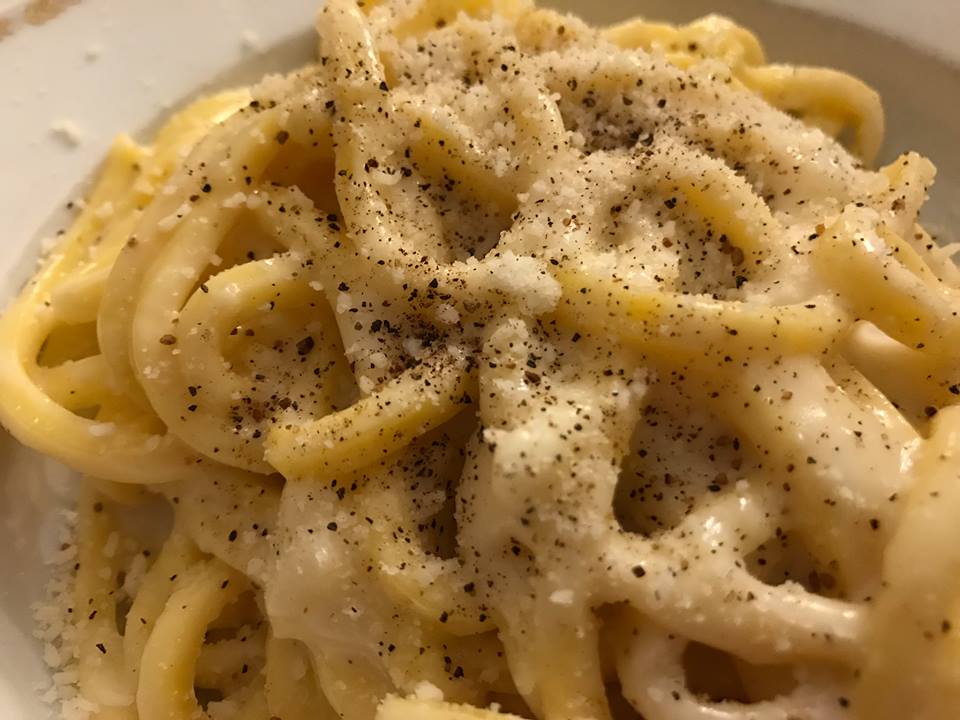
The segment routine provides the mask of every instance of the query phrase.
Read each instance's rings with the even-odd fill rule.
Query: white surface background
[[[292,67],[308,58],[315,43],[310,29],[318,0],[85,0],[43,27],[25,27],[0,43],[0,305],[13,294],[33,266],[37,240],[57,228],[56,213],[90,174],[116,133],[148,129],[163,112],[208,88],[252,80],[268,71]],[[942,169],[930,215],[936,223],[960,226],[960,46],[954,37],[960,25],[960,4],[954,0],[772,0],[779,4],[822,10],[882,31],[907,43],[903,44],[763,0],[553,0],[566,8],[583,7],[594,22],[609,22],[640,13],[653,18],[685,21],[715,9],[756,29],[772,59],[840,67],[863,77],[885,95],[889,121],[888,157],[909,146],[931,156]],[[47,716],[31,692],[45,668],[31,636],[30,603],[41,596],[44,579],[42,556],[56,541],[50,507],[68,494],[63,484],[48,479],[59,474],[55,462],[39,460],[0,431],[0,718],[32,720]],[[54,124],[68,118],[83,135],[78,145],[68,144],[51,132]],[[954,69],[924,53],[953,59]],[[0,0],[0,8],[20,5]]]
[[[960,61],[960,44],[957,39],[957,34],[960,29],[960,8],[955,0],[773,0],[780,4],[820,11],[850,20],[909,42],[915,43],[944,58]]]

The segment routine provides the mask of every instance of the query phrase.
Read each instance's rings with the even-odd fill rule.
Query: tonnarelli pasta
[[[119,139],[75,222],[0,322],[0,417],[17,438],[83,472],[68,638],[57,649],[73,663],[70,712],[100,720],[276,719],[445,720],[645,718],[649,720],[949,720],[960,707],[960,454],[959,274],[916,220],[935,170],[913,153],[878,171],[868,169],[882,141],[883,117],[876,94],[855,79],[833,70],[770,65],[750,32],[716,16],[680,28],[637,19],[605,30],[519,0],[328,0],[319,17],[320,59],[296,73],[199,101],[171,119],[148,148]],[[153,518],[164,531],[148,534],[134,518]]]

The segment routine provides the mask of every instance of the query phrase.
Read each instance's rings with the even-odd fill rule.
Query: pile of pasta
[[[636,19],[605,30],[519,0],[328,0],[319,16],[320,59],[294,74],[200,100],[169,121],[147,148],[120,137],[76,220],[0,322],[0,417],[16,438],[82,472],[72,606],[79,696],[89,717],[113,720],[196,718],[490,719],[777,720],[947,718],[960,706],[960,530],[957,269],[916,220],[935,169],[915,153],[870,171],[884,132],[879,98],[859,81],[831,70],[769,64],[751,33],[717,16],[677,28]]]

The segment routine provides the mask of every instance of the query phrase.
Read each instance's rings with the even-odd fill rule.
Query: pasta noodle
[[[0,321],[0,420],[18,439],[82,472],[70,619],[80,716],[100,720],[326,719],[367,720],[607,720],[640,716],[649,720],[948,720],[960,705],[960,496],[957,473],[960,274],[917,222],[934,166],[912,152],[878,171],[869,169],[883,141],[883,115],[876,93],[833,69],[770,65],[753,34],[719,16],[678,27],[637,19],[603,30],[521,0],[328,0],[319,16],[319,60],[295,73],[199,100],[168,121],[149,147],[118,138],[74,223]]]

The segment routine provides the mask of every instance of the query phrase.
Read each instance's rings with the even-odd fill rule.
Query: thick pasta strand
[[[944,578],[955,578],[960,570],[960,556],[953,538],[960,497],[956,461],[960,441],[957,408],[949,408],[935,421],[933,434],[918,461],[917,472],[920,479],[907,497],[908,507],[884,558],[884,585],[874,609],[870,631],[877,639],[877,651],[867,659],[856,702],[863,707],[863,715],[879,719],[901,717],[907,714],[920,720],[948,717],[960,703],[960,673],[957,668],[959,646],[956,633],[960,595],[955,584]],[[889,695],[884,688],[893,686]]]

